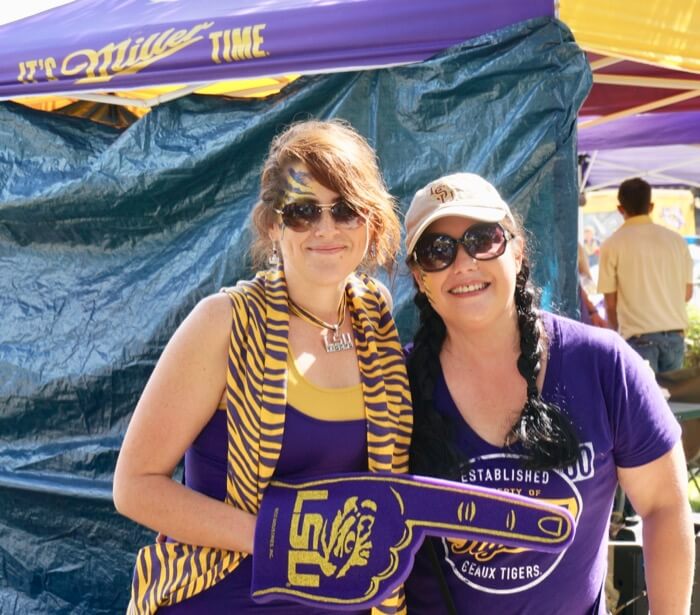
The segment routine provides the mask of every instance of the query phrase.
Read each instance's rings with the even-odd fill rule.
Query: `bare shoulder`
[[[231,300],[227,293],[223,292],[208,295],[208,296],[199,301],[193,310],[192,314],[196,313],[198,317],[202,317],[219,321],[224,320],[230,320],[231,316]]]
[[[231,308],[231,301],[226,293],[217,293],[208,296],[199,301],[180,326],[178,333],[182,332],[196,337],[201,336],[202,341],[211,342],[213,338],[219,338],[226,335],[230,329],[232,313]]]
[[[223,388],[231,322],[231,305],[229,297],[222,292],[201,299],[179,326],[167,344],[158,362],[152,380],[166,384],[167,388],[178,389],[185,383],[193,391],[199,389],[206,381],[209,388],[219,389],[213,394],[219,394]]]

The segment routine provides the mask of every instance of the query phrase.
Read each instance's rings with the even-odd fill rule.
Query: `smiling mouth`
[[[334,253],[343,250],[345,246],[326,246],[322,247],[317,247],[309,248],[310,252],[329,253]]]
[[[484,282],[480,283],[476,283],[458,286],[449,290],[449,294],[464,294],[476,292],[483,290],[490,285],[487,283]]]

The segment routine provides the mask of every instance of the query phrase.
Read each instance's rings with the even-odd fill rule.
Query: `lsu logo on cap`
[[[446,202],[455,200],[455,192],[453,188],[446,184],[441,182],[437,182],[432,185],[430,189],[430,194],[442,203],[444,204]]]

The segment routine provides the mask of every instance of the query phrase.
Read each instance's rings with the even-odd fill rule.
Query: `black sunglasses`
[[[505,252],[507,242],[515,236],[497,223],[479,223],[468,228],[460,239],[456,239],[447,235],[430,233],[421,236],[413,252],[413,258],[420,268],[427,272],[435,272],[443,270],[453,264],[456,258],[459,244],[463,246],[468,255],[477,260],[487,261],[497,258]]]
[[[365,220],[355,208],[344,200],[341,199],[331,204],[320,204],[311,200],[297,200],[283,204],[281,208],[274,210],[281,215],[283,224],[294,231],[301,232],[306,231],[319,222],[324,209],[328,209],[337,228],[348,229],[357,229]]]

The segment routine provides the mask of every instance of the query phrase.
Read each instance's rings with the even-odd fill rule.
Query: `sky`
[[[5,1],[0,4],[0,25],[15,21],[51,8],[72,2],[74,0],[25,0],[21,3],[17,2],[9,2]]]

